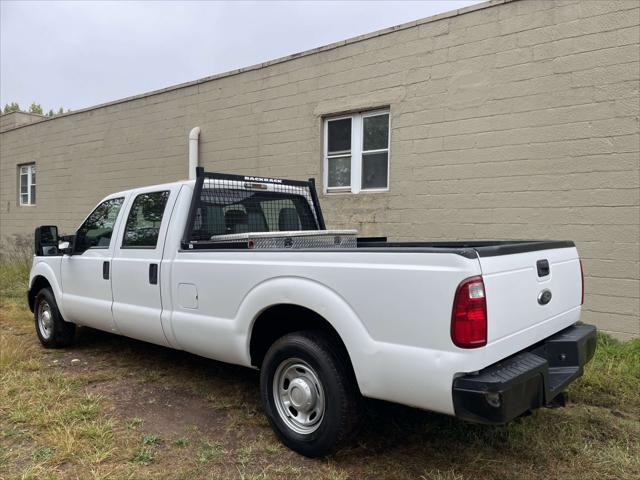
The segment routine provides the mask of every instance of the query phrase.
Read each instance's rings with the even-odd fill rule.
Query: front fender
[[[326,285],[306,278],[290,276],[267,279],[256,286],[243,298],[236,316],[237,335],[246,338],[245,348],[246,364],[250,364],[250,343],[252,329],[255,321],[261,313],[270,307],[280,304],[292,304],[312,310],[329,322],[339,335],[346,347],[361,391],[366,392],[372,379],[367,366],[367,359],[377,350],[376,343],[372,339],[363,322],[343,297]]]
[[[30,293],[38,277],[43,277],[50,285],[53,291],[57,303],[58,309],[63,317],[65,317],[64,306],[62,300],[63,296],[62,287],[59,281],[61,262],[61,257],[47,257],[46,260],[35,259],[30,273],[29,284],[29,291]],[[34,296],[37,292],[33,292]]]

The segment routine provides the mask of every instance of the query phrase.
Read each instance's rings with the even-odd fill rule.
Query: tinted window
[[[77,234],[74,248],[76,252],[82,252],[90,248],[106,248],[109,246],[114,226],[124,199],[122,198],[116,198],[107,200],[100,204],[88,217],[78,231]]]
[[[389,117],[388,113],[383,115],[379,115],[364,117],[363,120],[363,151],[384,149],[388,149]]]
[[[165,208],[170,191],[162,191],[160,192],[145,193],[137,196],[131,208],[126,224],[122,246],[125,247],[140,247],[155,248],[157,244],[160,228]]]
[[[268,225],[269,231],[294,231],[301,230],[301,220],[297,206],[291,198],[284,198],[279,200],[267,200],[260,202],[263,211]]]
[[[366,189],[387,188],[388,170],[388,152],[379,152],[377,153],[363,153],[362,175],[361,188]]]
[[[345,152],[351,151],[351,118],[344,118],[346,119],[332,120],[328,120],[328,153]]]
[[[252,232],[270,232],[300,230],[317,230],[317,224],[307,199],[300,195],[271,192],[254,192],[241,190],[223,189],[203,189],[201,196],[201,203],[195,215],[191,240],[207,240],[216,235],[232,234]]]
[[[351,165],[352,161],[351,156],[347,155],[348,156],[328,157],[327,161],[328,167],[328,188],[339,187],[349,187],[351,180]]]

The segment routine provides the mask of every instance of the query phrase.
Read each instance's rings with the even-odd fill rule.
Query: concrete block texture
[[[554,238],[575,240],[583,258],[586,290],[583,319],[623,339],[640,336],[640,42],[640,6],[637,1],[497,0],[384,30],[245,69],[47,119],[2,118],[0,138],[0,240],[7,243],[14,234],[30,234],[38,224],[57,223],[64,233],[72,232],[101,197],[118,190],[187,178],[187,133],[195,126],[201,126],[200,163],[208,170],[300,178],[322,178],[322,119],[328,115],[386,107],[391,111],[390,188],[385,193],[321,194],[329,227],[359,229],[362,235],[385,235],[397,240]],[[18,207],[18,166],[33,162],[37,163],[37,206]]]

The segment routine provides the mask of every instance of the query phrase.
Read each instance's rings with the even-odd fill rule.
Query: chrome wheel
[[[284,361],[279,365],[273,378],[273,392],[274,400],[279,416],[290,429],[300,434],[309,434],[315,431],[321,424],[325,411],[325,396],[323,387],[316,372],[303,360],[296,358],[292,358]]]
[[[45,300],[41,300],[38,306],[38,326],[41,335],[45,340],[49,340],[53,336],[54,323],[53,316],[50,305]]]

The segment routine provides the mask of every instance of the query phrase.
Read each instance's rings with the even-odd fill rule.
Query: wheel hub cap
[[[53,319],[51,309],[49,305],[46,301],[42,301],[39,305],[38,310],[38,323],[41,335],[46,339],[48,339],[51,337],[53,330]]]
[[[283,361],[276,370],[273,381],[273,393],[275,405],[280,417],[286,425],[294,431],[301,434],[309,434],[318,428],[324,415],[325,407],[324,389],[317,374],[306,362],[296,358]]]
[[[316,399],[316,395],[307,382],[307,381],[301,378],[296,378],[290,383],[289,390],[289,397],[292,404],[297,410],[308,411],[315,403]]]

